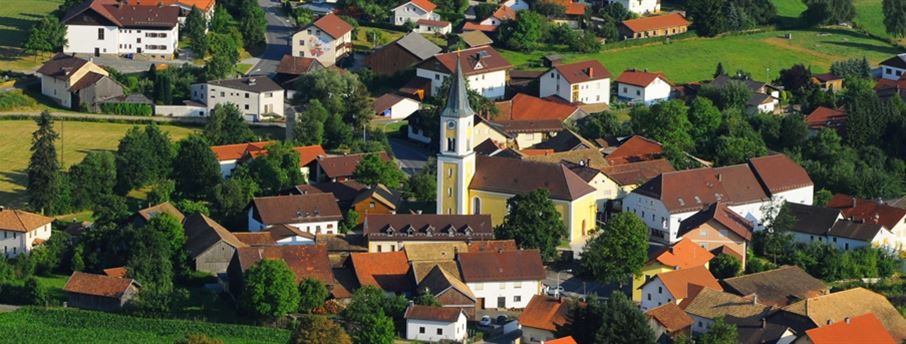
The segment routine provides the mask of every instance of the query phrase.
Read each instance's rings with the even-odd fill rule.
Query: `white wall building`
[[[284,89],[270,78],[263,76],[211,81],[204,84],[198,84],[192,85],[192,99],[205,104],[209,113],[217,104],[234,104],[248,121],[257,121],[265,117],[284,117]]]
[[[176,7],[164,6],[140,6],[119,4],[102,0],[89,0],[70,11],[62,20],[62,24],[66,26],[66,35],[67,43],[63,48],[64,53],[78,53],[99,55],[104,54],[138,54],[155,58],[171,58],[175,52],[178,44],[178,20],[180,9]]]
[[[395,25],[402,26],[408,22],[415,23],[421,19],[430,20],[440,20],[440,16],[432,11],[436,8],[435,4],[427,0],[411,0],[391,10],[392,14],[391,22]]]
[[[6,209],[0,205],[0,244],[3,248],[4,257],[9,258],[13,258],[21,254],[30,252],[35,247],[41,245],[49,239],[52,233],[51,226],[53,219],[36,214],[14,209]]]
[[[690,285],[693,285],[718,290],[722,290],[721,286],[707,268],[703,266],[696,267],[659,273],[650,279],[641,286],[642,294],[641,309],[643,312],[668,303],[678,304],[689,296]]]
[[[903,78],[906,73],[906,53],[903,53],[888,59],[880,63],[881,75],[882,79],[893,80],[899,80]]]
[[[623,7],[629,11],[640,15],[649,14],[660,12],[661,5],[660,0],[608,0],[609,3],[620,3]]]
[[[404,315],[406,322],[406,339],[416,341],[436,342],[445,341],[464,342],[468,336],[466,329],[467,319],[461,309],[457,308],[435,307],[416,305],[413,304],[408,307]]]
[[[291,44],[292,50],[292,56],[315,58],[323,65],[327,67],[335,65],[339,59],[352,52],[352,26],[333,13],[330,13],[320,18],[293,35]]]
[[[572,103],[596,104],[601,103],[610,104],[610,82],[611,74],[599,61],[591,60],[569,64],[557,64],[539,78],[539,96],[543,98],[548,96],[555,95]]]
[[[519,11],[526,10],[530,8],[530,6],[526,0],[507,0],[502,3],[502,5],[503,5],[510,8],[514,11],[518,12]]]
[[[416,75],[431,80],[431,94],[437,94],[446,79],[452,75],[456,67],[457,55],[461,58],[463,72],[468,81],[468,87],[489,99],[498,99],[505,96],[505,89],[508,77],[508,72],[513,66],[494,49],[488,46],[483,46],[450,53],[439,54],[419,64],[416,70]]]
[[[519,251],[498,252],[494,251],[461,253],[457,255],[464,282],[471,290],[480,303],[479,307],[492,309],[496,308],[517,309],[525,308],[534,296],[540,293],[541,282],[545,277],[544,271],[539,252],[535,250],[523,250]]]
[[[374,100],[374,110],[377,118],[398,120],[407,118],[412,114],[419,110],[421,105],[420,101],[390,93],[381,96]]]
[[[343,218],[332,193],[317,193],[313,194],[282,196],[262,197],[254,198],[248,210],[248,229],[253,232],[261,230],[271,226],[284,225],[293,227],[301,231],[313,234],[339,234],[338,222]]]
[[[639,102],[648,104],[669,99],[673,89],[673,85],[666,77],[663,73],[652,73],[643,71],[631,70],[626,70],[616,79],[617,93],[618,99],[628,102]]]

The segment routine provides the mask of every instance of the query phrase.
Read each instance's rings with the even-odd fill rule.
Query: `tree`
[[[212,110],[205,124],[202,134],[209,141],[211,145],[223,145],[250,142],[256,137],[245,121],[240,111],[236,105],[231,103],[225,104],[217,104]]]
[[[257,184],[250,178],[242,176],[234,176],[220,182],[212,191],[212,200],[214,211],[221,218],[231,219],[238,223],[245,219],[245,214],[244,210],[259,190]]]
[[[733,344],[737,343],[737,332],[736,327],[732,324],[727,323],[723,317],[718,317],[707,331],[702,336],[699,343],[706,344]]]
[[[375,185],[379,183],[394,189],[398,188],[405,182],[406,178],[405,174],[399,169],[393,160],[383,160],[378,153],[368,154],[362,158],[353,173],[352,178],[366,185]]]
[[[334,70],[324,69],[300,77],[294,86],[298,91],[293,101],[297,105],[304,106],[314,99],[318,99],[330,115],[325,120],[324,128],[326,144],[331,144],[335,147],[344,144],[350,144],[352,128],[362,128],[368,125],[373,115],[372,102],[367,89],[355,73],[340,73]]]
[[[480,3],[474,7],[474,11],[475,17],[481,20],[488,18],[497,10],[498,6],[497,4],[489,3]]]
[[[85,268],[85,264],[83,256],[84,254],[84,245],[79,245],[75,247],[73,253],[72,258],[70,262],[70,269],[73,271],[83,271]]]
[[[737,276],[742,271],[742,266],[739,259],[731,255],[724,254],[720,254],[709,262],[709,269],[714,276],[719,279],[723,279]]]
[[[532,9],[538,13],[547,17],[562,17],[565,13],[566,8],[558,3],[557,2],[544,0],[534,3]]]
[[[797,64],[788,69],[782,69],[780,72],[780,81],[786,91],[791,91],[795,95],[800,95],[807,89],[813,86],[811,79],[812,77],[810,70],[801,64]]]
[[[376,313],[365,316],[362,320],[360,328],[352,334],[353,342],[357,344],[390,344],[394,343],[395,331],[393,319],[382,313]]]
[[[175,191],[176,187],[175,181],[171,179],[164,179],[153,185],[152,189],[147,196],[147,200],[149,204],[160,204],[165,202],[169,202]]]
[[[784,205],[778,211],[774,205],[768,205],[765,210],[765,218],[761,221],[767,224],[765,230],[757,231],[753,237],[753,246],[756,253],[760,256],[764,256],[770,258],[772,263],[777,264],[778,260],[783,254],[792,241],[792,237],[789,231],[793,229],[796,219],[790,211],[788,207]]]
[[[871,77],[871,71],[872,69],[866,57],[862,58],[856,58],[833,62],[830,69],[831,73],[846,80],[855,79],[866,79]]]
[[[708,84],[702,86],[699,92],[699,96],[710,99],[719,109],[724,110],[731,108],[745,109],[748,102],[752,95],[750,89],[742,82],[738,80],[732,80],[722,87]]]
[[[205,335],[201,334],[187,334],[186,337],[176,340],[174,344],[224,344],[221,340],[211,338]]]
[[[36,53],[60,51],[67,43],[66,34],[66,28],[62,25],[57,17],[53,15],[47,15],[33,25],[23,45],[23,50]]]
[[[424,168],[411,176],[407,184],[409,189],[407,195],[407,197],[413,198],[419,201],[431,201],[436,200],[437,179],[436,177],[437,169],[435,160],[429,159]]]
[[[696,97],[690,104],[688,115],[688,119],[691,125],[689,133],[699,150],[705,150],[710,149],[713,141],[717,134],[722,122],[722,115],[717,107],[708,98],[702,97]]]
[[[622,293],[614,292],[608,301],[603,300],[592,294],[585,303],[580,305],[579,301],[574,301],[569,310],[566,324],[557,331],[557,336],[571,336],[579,343],[601,344],[622,343],[655,343],[655,335],[647,324],[647,320],[640,310]]]
[[[507,200],[508,213],[502,224],[495,229],[497,239],[514,239],[520,248],[539,249],[543,258],[548,261],[556,256],[556,248],[559,244],[560,240],[568,235],[567,229],[554,205],[551,200],[549,191],[545,189],[538,189],[525,194],[514,196]]]
[[[117,193],[124,195],[133,189],[144,186],[163,178],[169,173],[173,157],[173,151],[168,135],[155,125],[149,125],[144,128],[132,127],[120,141],[116,155],[116,168],[117,184],[115,188]]]
[[[589,139],[605,138],[612,138],[624,136],[631,134],[629,128],[618,120],[615,114],[609,111],[605,111],[592,114],[578,121],[579,131],[582,136]]]
[[[27,190],[30,207],[41,212],[54,213],[53,205],[59,189],[60,179],[60,168],[55,147],[55,142],[59,137],[53,126],[53,117],[45,110],[36,120],[38,128],[32,135],[31,155],[27,171],[28,181]]]
[[[233,70],[234,65],[234,61],[231,61],[228,55],[212,53],[212,58],[205,64],[205,75],[207,80],[216,80],[223,79],[229,76]],[[209,43],[211,47],[217,46],[216,38],[224,36],[222,35],[213,35],[214,39]]]
[[[29,277],[25,282],[25,290],[27,290],[26,299],[26,303],[34,305],[46,305],[48,298],[48,293],[46,288],[34,277]]]
[[[266,154],[260,156],[238,170],[234,175],[239,176],[248,176],[255,182],[262,193],[268,195],[274,195],[280,192],[288,189],[303,182],[303,176],[299,168],[299,153],[293,149],[293,146],[287,143],[279,142],[267,146]]]
[[[328,296],[328,291],[325,285],[317,279],[311,278],[305,278],[299,285],[300,302],[299,303],[299,312],[308,313],[313,309],[322,305]]]
[[[648,240],[648,229],[644,222],[635,214],[630,212],[622,212],[608,220],[601,233],[588,243],[580,262],[582,272],[600,281],[607,283],[617,283],[621,285],[629,279],[630,275],[637,276],[641,273],[641,269],[647,260]]]
[[[718,62],[717,66],[716,67],[715,73],[713,74],[713,78],[717,78],[719,76],[725,76],[726,74],[724,67],[722,63],[723,62]]]
[[[292,344],[352,344],[352,340],[345,330],[334,322],[327,318],[322,316],[304,316],[299,319],[299,324],[294,331],[289,343]]]
[[[742,163],[751,158],[766,155],[767,150],[763,142],[759,140],[755,140],[746,137],[724,136],[720,136],[717,141],[715,159],[716,164],[720,166],[725,166]]]
[[[136,304],[141,311],[149,313],[160,313],[169,311],[173,303],[173,267],[171,259],[173,255],[172,239],[166,231],[149,228],[136,228],[128,227],[124,235],[129,238],[128,245],[131,253],[126,264],[129,277],[142,282],[142,291]]]
[[[216,157],[204,137],[192,135],[179,142],[179,147],[172,174],[176,185],[176,190],[185,197],[200,199],[209,195],[222,179]]]
[[[243,34],[244,41],[247,49],[264,44],[265,44],[265,39],[267,22],[264,11],[256,0],[242,0],[239,19],[239,29]]]
[[[340,228],[340,232],[344,234],[348,233],[352,231],[357,227],[359,218],[360,218],[360,214],[353,209],[349,209],[346,214],[342,222],[339,224]]]
[[[298,121],[293,129],[293,137],[297,144],[304,145],[318,145],[323,143],[325,131],[324,124],[325,120],[329,117],[329,113],[319,100],[313,99],[307,105],[304,111],[300,115]]]
[[[109,194],[100,196],[99,201],[95,203],[91,210],[92,210],[95,223],[115,223],[129,216],[130,212],[125,197],[113,194]]]
[[[197,7],[193,6],[186,18],[184,28],[185,35],[190,38],[192,50],[196,53],[198,57],[203,58],[207,52],[209,43],[207,35],[207,28],[208,24],[204,15]]]
[[[418,296],[414,299],[414,303],[420,305],[430,306],[437,307],[442,307],[442,305],[437,299],[434,294],[429,291]]]
[[[692,20],[694,29],[700,34],[704,36],[713,36],[726,31],[726,24],[723,18],[723,0],[689,0],[686,5],[687,15]]]
[[[902,0],[884,0],[883,3],[884,23],[886,30],[886,32],[896,37],[901,37],[906,36],[906,1]]]
[[[694,149],[694,142],[689,134],[692,126],[688,118],[688,108],[682,101],[674,100],[673,101],[661,102],[649,107],[640,106],[632,109],[630,113],[630,121],[634,132],[645,136],[660,142],[666,145],[671,145],[676,149],[682,151],[688,151]]]
[[[506,47],[514,50],[527,51],[531,49],[539,43],[545,29],[546,19],[539,14],[533,11],[522,11],[515,21],[504,22],[501,28],[502,40]]]
[[[813,25],[822,25],[820,24],[834,25],[852,21],[856,15],[856,10],[852,0],[806,0],[807,9],[800,14],[804,20]]]
[[[240,299],[240,307],[249,314],[262,319],[266,318],[275,319],[280,318],[298,309],[300,298],[299,291],[294,282],[294,273],[283,260],[262,259],[256,264],[248,269],[244,275],[245,286]]]
[[[69,177],[72,188],[71,192],[74,203],[75,209],[83,209],[92,207],[100,201],[102,196],[113,194],[116,181],[116,167],[115,158],[112,152],[106,151],[90,151],[80,163],[72,166],[69,171]]]
[[[358,289],[353,295],[351,301],[341,314],[342,318],[347,321],[347,329],[352,336],[355,343],[388,343],[394,336],[394,320],[401,320],[408,303],[404,297],[387,297],[382,290],[371,286],[367,286]]]

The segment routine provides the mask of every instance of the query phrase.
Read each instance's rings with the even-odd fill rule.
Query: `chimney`
[[[752,303],[753,305],[757,305],[758,303],[758,297],[756,293],[753,293],[752,298]]]
[[[845,317],[844,320],[846,324],[851,324],[851,319],[849,317]]]
[[[718,181],[722,181],[722,174],[720,173],[717,174],[717,179]]]
[[[857,204],[856,198],[855,197],[851,197],[852,208],[856,208]]]
[[[766,320],[767,319],[763,318],[761,320],[761,328],[766,328]]]
[[[593,73],[593,69],[594,68],[590,67],[588,68],[587,69],[587,75],[591,78],[595,77],[594,76]]]
[[[250,78],[248,79],[248,83],[250,86],[254,86],[256,83],[256,82],[255,78]]]

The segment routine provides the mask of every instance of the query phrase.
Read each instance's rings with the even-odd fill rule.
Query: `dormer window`
[[[454,236],[456,232],[455,230],[452,226],[448,228],[447,232],[450,237]]]
[[[430,226],[429,225],[426,229],[426,233],[428,236],[432,236],[434,231],[434,227]]]
[[[406,233],[411,236],[415,234],[415,230],[411,225],[407,225],[406,229]]]
[[[465,229],[464,230],[464,234],[468,236],[472,235],[473,231],[471,227],[467,225]]]
[[[392,225],[387,227],[386,232],[389,235],[394,235],[395,231],[395,229]]]

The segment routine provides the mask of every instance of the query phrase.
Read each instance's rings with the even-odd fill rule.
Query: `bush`
[[[122,115],[133,116],[149,116],[153,115],[153,110],[151,106],[147,104],[131,103],[100,103],[100,109],[102,113]]]
[[[4,92],[0,92],[0,111],[13,110],[23,108],[28,108],[37,105],[37,102],[33,99],[24,94],[21,90],[11,90]]]

